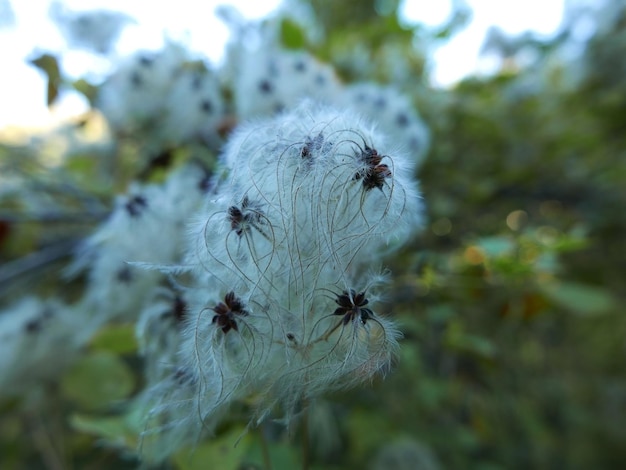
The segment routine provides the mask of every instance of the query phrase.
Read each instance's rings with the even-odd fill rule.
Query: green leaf
[[[76,402],[85,409],[100,409],[106,407],[114,402],[125,398],[134,390],[135,380],[130,368],[117,356],[107,351],[98,351],[81,358],[62,379],[61,388],[66,397]]]
[[[91,345],[94,350],[101,350],[121,354],[131,353],[137,351],[137,345],[134,333],[134,329],[133,325],[110,325],[100,330],[92,341]]]
[[[88,82],[84,79],[80,79],[73,82],[72,85],[73,88],[87,98],[88,102],[89,102],[90,106],[93,106],[98,93],[98,87],[95,86]]]
[[[238,427],[216,439],[211,439],[192,449],[188,449],[180,452],[174,456],[174,460],[177,470],[204,470],[208,468],[219,468],[222,470],[236,470],[241,467],[241,463],[250,445],[251,436],[247,434],[244,427]]]
[[[600,314],[605,313],[616,307],[616,301],[609,291],[602,288],[571,282],[556,282],[548,285],[543,286],[546,296],[555,303],[575,313],[586,315]]]
[[[484,359],[493,359],[496,355],[495,345],[486,338],[474,335],[463,335],[458,337],[452,346],[458,350],[478,357]]]
[[[300,468],[300,456],[299,451],[296,447],[285,442],[266,442],[268,455],[272,468],[281,469]],[[251,439],[251,444],[249,448],[249,452],[245,455],[244,460],[245,464],[243,468],[264,468],[264,463],[261,439],[252,434]]]
[[[351,443],[351,449],[355,455],[365,455],[390,436],[393,432],[393,426],[387,418],[378,412],[359,409],[353,409],[346,423],[346,428],[349,434]]]
[[[80,432],[101,438],[103,443],[108,446],[115,447],[121,447],[130,450],[134,450],[136,446],[136,434],[130,429],[123,416],[113,417],[102,417],[76,414],[70,417],[70,423],[73,428]]]
[[[427,317],[430,322],[435,323],[445,323],[449,320],[455,316],[455,310],[451,305],[445,304],[440,305],[435,305],[427,307]]]
[[[300,26],[295,22],[287,18],[284,18],[281,23],[281,44],[288,49],[301,49],[305,47],[306,41],[305,35]]]
[[[61,76],[57,58],[55,56],[48,54],[43,54],[29,62],[43,71],[44,71],[48,79],[47,88],[47,105],[51,106],[58,96],[59,87],[61,83]]]

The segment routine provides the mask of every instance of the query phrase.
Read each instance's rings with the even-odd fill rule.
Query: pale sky
[[[557,30],[562,20],[565,0],[467,0],[467,4],[473,9],[472,19],[468,27],[456,35],[452,41],[434,52],[435,69],[431,80],[436,85],[446,86],[458,81],[470,73],[483,71],[489,64],[479,61],[479,53],[488,29],[495,25],[505,32],[514,35],[530,30],[542,35],[549,36]],[[419,19],[428,24],[441,23],[450,13],[450,1],[405,0],[403,14]]]
[[[9,0],[17,19],[14,27],[0,29],[0,51],[3,67],[0,85],[0,129],[12,126],[47,127],[62,118],[78,115],[87,108],[85,101],[76,94],[67,94],[52,115],[45,106],[45,83],[40,72],[25,62],[25,57],[32,57],[34,51],[46,52],[62,51],[64,55],[64,71],[77,78],[89,70],[102,74],[108,70],[109,64],[104,60],[94,60],[92,56],[83,52],[69,51],[59,32],[48,18],[50,0]],[[173,2],[159,2],[132,0],[65,0],[64,4],[71,10],[98,8],[121,11],[138,20],[140,24],[127,27],[116,50],[121,56],[142,48],[157,49],[163,40],[165,30],[170,38],[183,40],[192,50],[200,51],[214,61],[219,59],[228,36],[227,27],[213,15],[216,5],[227,3],[223,0],[177,0]],[[434,66],[431,81],[435,86],[447,86],[472,73],[484,71],[486,65],[477,59],[487,29],[494,24],[509,33],[521,33],[529,29],[548,36],[557,29],[562,19],[564,0],[466,0],[474,12],[471,24],[450,42],[433,53]],[[451,11],[450,0],[405,0],[401,11],[405,21],[437,25],[443,23]],[[271,12],[281,0],[227,0],[250,18],[259,18]]]

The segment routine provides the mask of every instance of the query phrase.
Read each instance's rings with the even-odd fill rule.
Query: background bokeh
[[[426,207],[426,227],[401,252],[383,262],[393,273],[393,283],[381,310],[397,319],[404,334],[400,356],[385,379],[313,403],[304,425],[289,432],[270,422],[261,428],[265,443],[252,431],[235,448],[231,444],[245,426],[245,405],[233,412],[215,438],[181,454],[161,468],[264,468],[266,449],[274,468],[307,468],[438,469],[565,469],[620,468],[626,464],[626,401],[624,289],[626,268],[626,128],[626,5],[617,0],[592,7],[571,1],[559,32],[548,38],[527,33],[511,36],[493,29],[484,48],[494,64],[494,73],[470,76],[447,88],[432,87],[432,51],[461,32],[471,18],[471,9],[458,2],[448,20],[436,27],[399,21],[397,1],[311,0],[298,7],[312,16],[305,22],[285,21],[277,40],[287,49],[304,49],[335,68],[342,82],[371,81],[392,85],[410,98],[430,130],[430,149],[417,174]],[[153,155],[147,171],[142,153],[146,146],[131,135],[113,143],[98,112],[89,111],[47,134],[3,133],[0,145],[0,292],[3,308],[27,294],[60,295],[69,300],[79,298],[85,279],[64,280],[58,273],[67,263],[73,246],[92,231],[112,206],[114,196],[137,178],[158,180],[169,167],[165,155]],[[85,348],[83,358],[17,396],[0,397],[0,469],[137,468],[132,432],[126,426],[121,400],[141,390],[141,360],[137,357],[132,326],[120,321],[101,330]],[[47,79],[49,105],[67,90],[76,90],[93,102],[99,84],[63,76],[59,53],[48,51],[29,58]],[[197,143],[168,149],[174,161],[198,153],[206,162],[216,158],[214,149]],[[113,164],[115,179],[104,177]],[[15,182],[29,183],[22,193]],[[592,32],[581,39],[581,28]]]

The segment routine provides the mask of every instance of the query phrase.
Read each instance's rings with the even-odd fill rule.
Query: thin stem
[[[261,447],[263,462],[265,470],[272,470],[271,460],[270,456],[268,443],[265,434],[263,425],[259,429]]]
[[[323,340],[327,341],[330,336],[343,324],[344,324],[343,320],[341,320],[323,337]]]
[[[62,470],[66,468],[59,453],[56,449],[50,435],[46,431],[40,417],[31,416],[28,418],[31,434],[35,447],[39,452],[45,466],[50,470]]]
[[[305,399],[303,402],[304,410],[302,416],[302,430],[301,434],[302,438],[302,470],[309,470],[309,437],[308,416],[309,410],[308,405],[308,401]]]
[[[49,246],[38,251],[6,264],[0,268],[0,285],[3,285],[12,279],[30,272],[37,271],[49,264],[70,255],[77,244],[77,240],[64,240],[56,244]]]

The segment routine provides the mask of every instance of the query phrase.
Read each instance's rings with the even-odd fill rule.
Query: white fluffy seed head
[[[142,269],[135,264],[158,265],[180,263],[186,231],[186,221],[202,202],[204,197],[202,183],[204,172],[196,165],[185,165],[176,170],[161,184],[143,185],[133,184],[126,195],[118,196],[111,214],[84,243],[68,271],[72,274],[88,268],[88,287],[81,304],[84,310],[91,313],[94,328],[112,319],[135,319],[147,301],[146,294],[152,292],[164,275],[156,270]]]
[[[187,278],[186,296],[188,307],[176,364],[193,377],[184,399],[173,389],[170,376],[154,389],[162,390],[155,413],[161,419],[172,415],[172,429],[217,419],[232,402],[242,400],[254,407],[253,424],[279,407],[288,421],[296,414],[303,399],[314,398],[328,391],[351,387],[386,371],[397,350],[400,334],[393,321],[376,312],[381,286],[388,276],[374,270],[381,257],[407,239],[421,224],[421,201],[412,174],[415,165],[407,155],[395,151],[369,122],[355,113],[305,102],[293,111],[241,126],[233,135],[221,158],[222,168],[218,184],[190,225],[184,268]]]
[[[396,145],[402,152],[406,153],[416,166],[422,165],[430,144],[430,137],[428,129],[412,104],[409,97],[402,94],[393,88],[383,86],[373,83],[358,83],[346,87],[340,98],[339,103],[344,106],[348,106],[377,123],[381,132],[396,143]]]
[[[132,132],[151,123],[161,113],[163,106],[162,96],[166,96],[176,71],[187,58],[187,53],[182,47],[169,42],[162,51],[142,51],[126,59],[115,72],[101,86],[97,100],[96,106],[104,115],[113,131],[117,133],[123,133]]]
[[[178,362],[177,355],[181,340],[181,331],[186,314],[187,304],[182,294],[163,287],[157,287],[147,296],[147,302],[140,315],[136,324],[135,331],[140,354],[144,360],[144,373],[148,386],[152,386],[170,375],[176,367]]]
[[[301,238],[315,232],[314,240],[321,234],[332,253],[344,246],[345,251],[355,253],[362,246],[381,250],[389,242],[401,243],[421,224],[421,204],[413,177],[414,161],[409,155],[394,151],[383,136],[366,120],[354,112],[337,110],[305,102],[298,109],[262,123],[256,122],[241,127],[231,139],[224,156],[224,163],[229,173],[226,187],[238,194],[265,205],[268,216],[282,237],[296,235]],[[308,245],[307,240],[302,240],[304,246]]]
[[[182,67],[173,80],[164,102],[164,113],[161,138],[169,145],[179,145],[197,138],[205,140],[216,140],[218,124],[224,115],[224,106],[216,76],[206,68],[195,66]]]
[[[285,110],[293,110],[303,98],[311,98],[323,103],[330,103],[336,100],[341,92],[341,85],[332,67],[322,63],[306,52],[287,51],[273,47],[255,51],[247,51],[240,54],[239,72],[234,78],[234,94],[237,113],[240,118],[247,119],[258,116],[270,116]]]
[[[36,390],[44,380],[57,378],[62,371],[77,355],[85,334],[80,311],[67,305],[57,298],[43,299],[32,297],[26,297],[0,311],[0,399],[8,396],[26,393]]]

